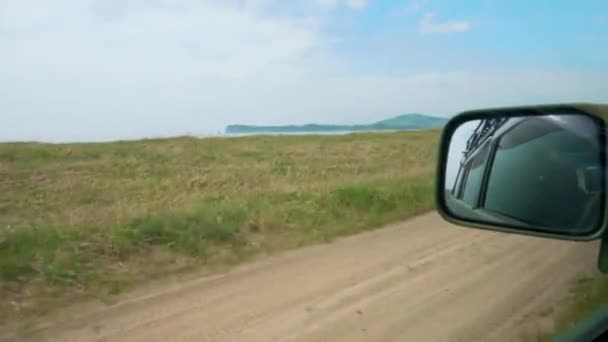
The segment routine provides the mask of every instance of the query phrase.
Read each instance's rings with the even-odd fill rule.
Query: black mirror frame
[[[565,104],[563,105],[548,105],[513,107],[483,109],[463,112],[450,119],[444,128],[440,138],[435,187],[435,199],[437,211],[447,221],[456,225],[506,233],[532,236],[555,239],[575,241],[590,241],[602,237],[608,226],[607,190],[608,174],[606,151],[606,127],[605,118],[591,111],[585,109],[592,105],[584,104]],[[598,228],[586,235],[568,235],[548,232],[544,230],[525,230],[521,228],[508,225],[485,223],[460,218],[450,213],[444,200],[445,174],[450,141],[454,131],[463,123],[473,120],[486,118],[490,116],[536,116],[548,115],[573,114],[584,115],[594,120],[601,128],[600,138],[603,149],[601,153],[601,162],[605,173],[602,186],[605,190],[605,195],[602,202],[602,223]]]

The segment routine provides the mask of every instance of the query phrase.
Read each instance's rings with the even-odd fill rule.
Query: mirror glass
[[[555,234],[574,236],[584,236],[598,230],[602,224],[603,214],[605,176],[601,126],[597,119],[581,114],[561,114],[536,116],[494,116],[464,122],[445,133],[450,136],[445,165],[443,202],[448,214],[463,220]]]

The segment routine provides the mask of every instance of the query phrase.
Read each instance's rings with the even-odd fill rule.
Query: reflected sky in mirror
[[[445,179],[445,189],[451,189],[453,187],[462,157],[465,150],[467,141],[475,129],[479,124],[481,120],[473,120],[465,123],[458,127],[452,136],[450,141]]]

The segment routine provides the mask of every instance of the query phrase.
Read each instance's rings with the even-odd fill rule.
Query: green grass
[[[570,300],[563,304],[565,308],[557,318],[556,330],[549,334],[544,334],[537,337],[537,341],[548,341],[578,324],[587,318],[602,305],[608,304],[608,277],[600,275],[595,277],[584,278],[578,281],[573,288]]]
[[[355,233],[430,210],[433,206],[433,183],[438,131],[336,135],[334,136],[270,136],[198,139],[186,137],[100,144],[48,144],[22,143],[0,144],[0,298],[0,322],[39,316],[74,298],[103,297],[115,294],[138,282],[180,270],[239,262],[253,255],[329,241],[338,236]]]

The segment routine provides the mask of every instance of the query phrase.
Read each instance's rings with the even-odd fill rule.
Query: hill
[[[334,132],[378,131],[395,130],[429,129],[440,128],[447,122],[446,118],[432,116],[421,114],[410,113],[401,115],[369,124],[353,125],[333,125],[317,124],[295,125],[271,126],[239,125],[241,124],[226,126],[226,134],[242,134],[265,133],[311,133]]]

